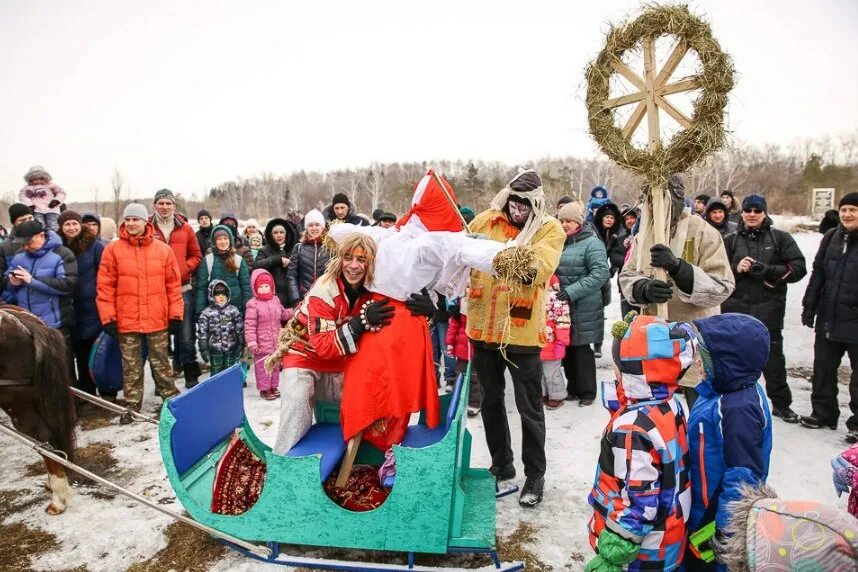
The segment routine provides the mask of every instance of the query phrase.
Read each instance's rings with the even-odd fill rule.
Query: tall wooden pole
[[[646,114],[648,122],[648,143],[650,151],[657,151],[660,146],[660,128],[658,112],[658,107],[656,103],[656,70],[655,37],[649,36],[643,40],[643,44]],[[652,182],[651,187],[652,211],[652,226],[654,234],[654,240],[656,244],[668,244],[666,235],[667,219],[665,200],[665,188],[663,182]],[[666,303],[657,304],[657,316],[668,319],[668,309]],[[667,272],[662,268],[654,268],[654,278],[667,282]]]

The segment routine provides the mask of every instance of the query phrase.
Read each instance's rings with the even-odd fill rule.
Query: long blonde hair
[[[370,236],[359,233],[354,233],[347,236],[338,249],[335,256],[331,258],[321,279],[327,281],[336,280],[343,270],[343,255],[353,252],[354,250],[361,249],[365,252],[368,259],[367,267],[363,285],[367,287],[372,284],[374,277],[374,269],[376,254],[376,245],[374,241]]]

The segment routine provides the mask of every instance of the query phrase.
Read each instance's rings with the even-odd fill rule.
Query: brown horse
[[[54,449],[64,452],[72,461],[75,447],[75,412],[73,398],[69,390],[70,384],[66,343],[61,332],[47,326],[35,316],[15,306],[0,305],[0,408],[9,415],[15,428],[38,441],[49,443]],[[48,474],[48,487],[53,494],[46,511],[54,516],[64,511],[70,497],[70,489],[63,466],[45,457]]]

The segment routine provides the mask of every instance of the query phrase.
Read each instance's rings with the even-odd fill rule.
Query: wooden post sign
[[[685,170],[722,146],[724,139],[724,112],[734,81],[734,72],[731,58],[721,50],[707,23],[690,13],[687,6],[650,6],[632,22],[611,29],[607,34],[605,46],[587,70],[587,103],[590,132],[604,153],[622,167],[644,177],[648,184],[641,210],[641,234],[652,235],[652,243],[669,244],[670,202],[666,200],[668,176]],[[668,100],[666,96],[700,89],[690,118]],[[694,76],[670,81],[687,52],[696,53],[700,68]],[[656,55],[656,40],[663,36],[676,37],[676,45],[658,70]],[[662,141],[659,111],[666,113],[682,127],[665,145]],[[611,78],[617,73],[638,91],[610,98]],[[645,150],[634,146],[631,141],[645,115],[647,119],[648,143]],[[643,51],[643,76],[622,61],[624,54]],[[617,126],[614,109],[635,104],[634,110],[622,127]],[[651,276],[663,280],[667,279],[665,270],[652,268]],[[658,304],[657,315],[667,318],[667,304]]]

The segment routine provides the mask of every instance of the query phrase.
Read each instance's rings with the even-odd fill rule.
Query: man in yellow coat
[[[479,214],[469,225],[472,232],[484,235],[491,240],[505,243],[512,240],[518,248],[506,249],[498,257],[532,250],[533,256],[527,267],[516,273],[520,279],[502,279],[485,272],[472,270],[468,301],[468,335],[474,344],[473,364],[483,389],[482,415],[488,447],[492,457],[491,471],[499,481],[513,479],[516,473],[504,397],[505,370],[509,369],[513,383],[516,406],[522,422],[522,457],[526,478],[519,501],[522,506],[535,508],[542,500],[546,467],[545,446],[545,425],[541,387],[542,365],[539,351],[545,343],[545,285],[558,266],[565,235],[558,221],[546,213],[544,193],[539,175],[534,170],[521,170],[493,199],[489,209]]]

